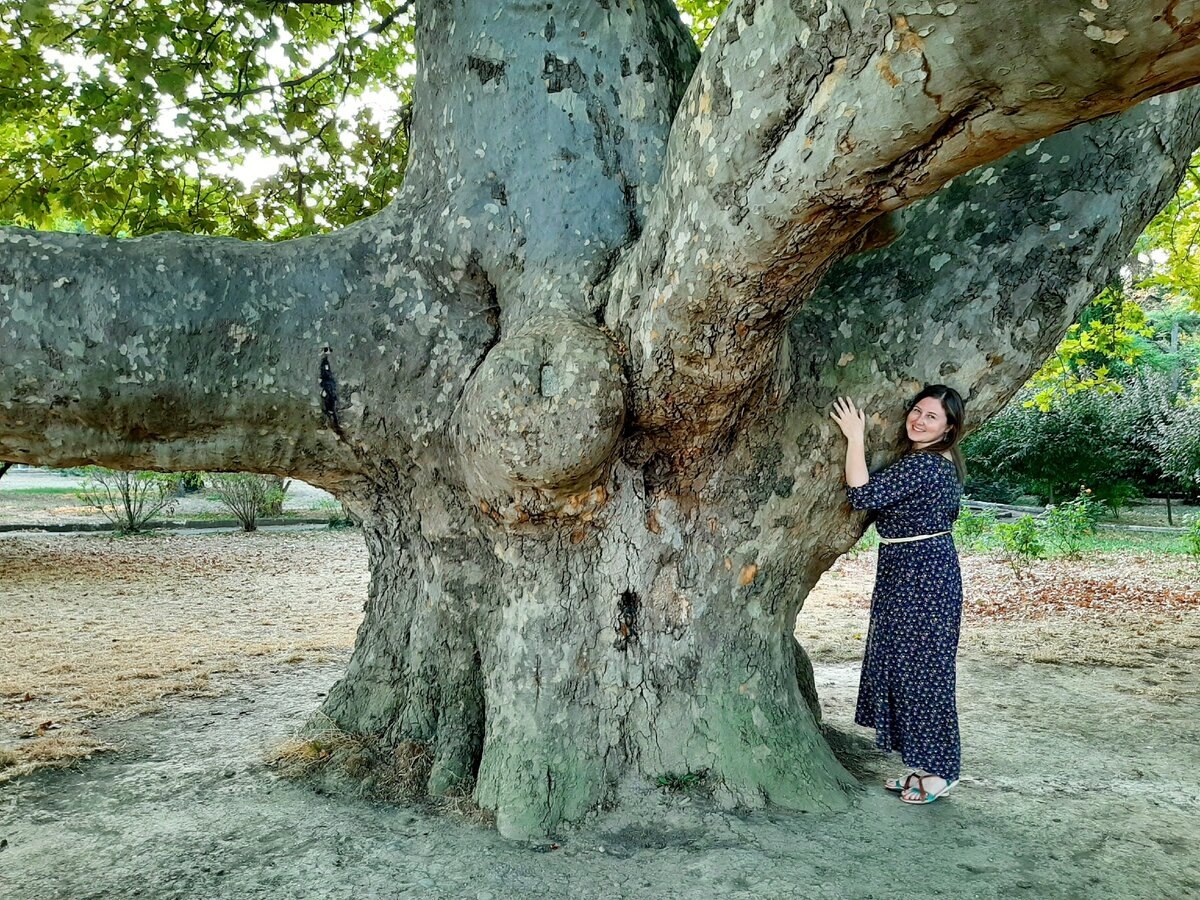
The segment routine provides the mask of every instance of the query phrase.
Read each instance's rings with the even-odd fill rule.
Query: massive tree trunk
[[[424,786],[433,795],[469,789],[509,836],[542,835],[662,773],[701,773],[728,805],[837,806],[850,782],[819,736],[810,668],[791,631],[808,589],[863,530],[842,501],[840,448],[827,406],[841,392],[867,401],[881,450],[898,422],[900,401],[925,381],[948,381],[968,396],[975,423],[997,410],[1042,359],[1172,192],[1200,135],[1200,96],[1182,92],[1091,123],[1200,78],[1200,37],[1193,3],[948,5],[735,2],[701,58],[668,0],[517,4],[430,0],[417,4],[418,67],[409,171],[401,195],[384,213],[338,234],[271,247],[169,236],[127,241],[9,231],[0,234],[0,458],[25,462],[251,470],[298,476],[333,490],[362,518],[374,577],[350,669],[321,709],[322,720],[397,748],[420,745],[433,755]]]

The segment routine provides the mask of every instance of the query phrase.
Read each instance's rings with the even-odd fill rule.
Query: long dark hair
[[[900,428],[900,446],[909,452],[914,450],[912,442],[908,439],[906,424],[908,415],[921,400],[932,397],[940,402],[945,412],[948,424],[948,429],[944,437],[937,443],[921,449],[930,452],[942,453],[949,451],[961,484],[966,479],[966,466],[960,445],[966,421],[965,402],[955,389],[943,384],[926,385],[905,407],[905,417]]]

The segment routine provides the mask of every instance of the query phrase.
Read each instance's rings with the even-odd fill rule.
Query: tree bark
[[[366,613],[347,673],[325,702],[320,719],[398,749],[420,746],[430,757],[423,788],[433,796],[469,790],[508,836],[544,834],[668,773],[697,773],[728,806],[836,807],[850,782],[820,738],[810,665],[791,635],[806,592],[864,528],[843,502],[838,439],[826,413],[832,397],[849,392],[867,404],[887,443],[903,400],[924,382],[949,381],[967,395],[975,424],[995,412],[1045,356],[1174,188],[1200,135],[1193,91],[1098,119],[1200,77],[1196,5],[1155,0],[1081,10],[1077,4],[851,4],[742,0],[729,8],[701,59],[668,0],[497,4],[476,0],[429,0],[418,5],[411,158],[402,193],[385,212],[335,235],[269,247],[169,235],[126,241],[5,230],[0,244],[0,458],[32,463],[255,471],[300,477],[335,491],[363,523],[373,572]]]
[[[346,678],[332,691],[319,719],[348,732],[381,735],[387,746],[423,744],[434,758],[427,789],[434,796],[472,788],[478,804],[496,811],[499,830],[513,838],[544,834],[665,773],[699,773],[717,797],[730,806],[758,807],[766,803],[806,810],[839,806],[851,782],[822,741],[812,707],[811,672],[791,633],[800,604],[820,569],[764,545],[753,511],[784,484],[768,452],[747,472],[738,467],[688,503],[666,492],[649,494],[643,473],[619,464],[605,488],[611,496],[602,513],[572,529],[473,537],[472,513],[451,484],[413,484],[405,507],[422,510],[414,519],[376,502],[356,508],[364,523],[374,572],[367,612]]]

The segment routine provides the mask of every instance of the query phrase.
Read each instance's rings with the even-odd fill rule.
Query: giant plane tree
[[[0,459],[37,464],[254,471],[299,477],[336,493],[362,518],[373,579],[350,667],[319,710],[343,730],[429,750],[428,793],[469,790],[508,836],[538,835],[619,799],[622,787],[665,772],[707,772],[716,797],[730,805],[812,809],[840,805],[851,782],[820,736],[809,664],[792,631],[807,591],[865,527],[843,502],[840,444],[827,412],[835,395],[850,394],[867,406],[877,465],[900,421],[902,401],[927,381],[957,386],[976,424],[996,412],[1053,348],[1079,310],[1116,272],[1142,228],[1173,194],[1200,130],[1200,54],[1200,4],[1183,0],[1045,0],[1001,3],[918,0],[734,0],[700,52],[670,0],[416,0],[410,153],[401,191],[382,212],[331,234],[271,244],[166,233],[130,240],[13,229],[0,232]]]

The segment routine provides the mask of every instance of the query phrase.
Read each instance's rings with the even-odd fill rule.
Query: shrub
[[[1085,538],[1095,533],[1102,506],[1089,488],[1081,487],[1079,495],[1074,499],[1059,505],[1047,507],[1045,525],[1057,547],[1069,557],[1076,558],[1080,555]]]
[[[1200,562],[1200,515],[1194,515],[1189,517],[1185,535],[1186,545],[1189,553],[1195,561]]]
[[[96,466],[88,466],[80,472],[86,478],[77,495],[82,502],[96,509],[121,533],[132,534],[146,530],[147,525],[161,512],[168,511],[173,507],[177,490],[178,476],[142,471],[116,471]]]
[[[218,500],[237,520],[245,532],[256,531],[258,519],[266,515],[275,514],[281,509],[286,485],[280,477],[243,473],[215,473],[208,476],[209,485]]]
[[[1024,515],[1014,523],[997,524],[996,530],[1007,559],[1015,574],[1020,579],[1031,561],[1043,557],[1045,552],[1036,522],[1032,515]]]
[[[1020,490],[1008,481],[979,475],[969,470],[963,491],[964,495],[974,500],[996,503],[1009,504],[1015,503],[1020,495]]]
[[[184,472],[179,475],[178,490],[180,494],[194,493],[202,489],[204,484],[203,472]]]
[[[995,513],[989,510],[975,511],[965,506],[961,510],[960,514],[954,525],[953,533],[956,544],[963,549],[985,549],[988,545],[997,525]]]

